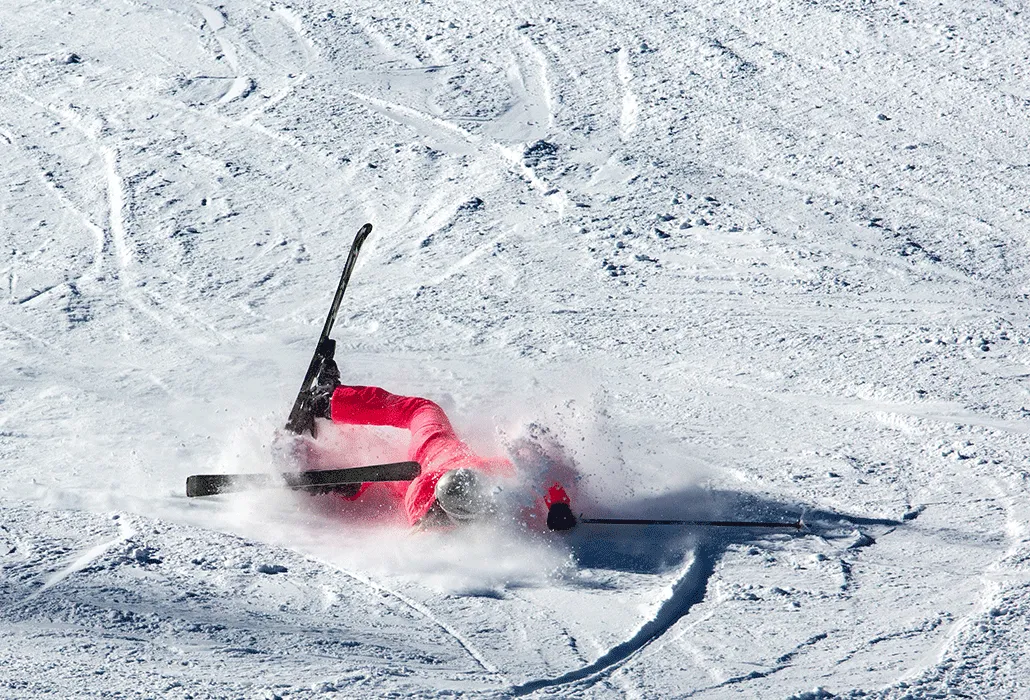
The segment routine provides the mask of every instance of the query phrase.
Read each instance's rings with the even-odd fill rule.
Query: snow
[[[1025,7],[1019,2],[722,2],[334,3],[328,1],[8,0],[0,5],[0,619],[0,697],[866,697],[1027,697],[1030,538],[1026,188],[1030,93]],[[805,531],[586,526],[566,535],[532,535],[504,522],[462,535],[412,534],[372,503],[343,508],[329,498],[270,492],[186,500],[189,473],[272,471],[269,444],[294,398],[354,233],[365,220],[374,223],[335,327],[344,379],[436,399],[475,448],[493,455],[529,436],[576,473],[576,509],[598,517],[805,519]],[[396,434],[329,430],[354,463],[397,453]]]

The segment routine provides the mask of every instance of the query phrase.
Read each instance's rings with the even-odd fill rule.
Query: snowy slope
[[[0,7],[0,637],[0,697],[248,697],[831,697],[1029,697],[1030,549],[1026,199],[1030,103],[1027,8],[1021,2],[589,2],[438,3],[226,0],[220,4],[148,0],[5,0]],[[534,537],[502,525],[462,537],[412,536],[388,517],[373,526],[328,499],[269,493],[188,502],[182,484],[191,472],[271,470],[267,446],[294,397],[354,232],[366,220],[374,224],[336,328],[344,380],[429,396],[445,406],[462,434],[486,454],[529,434],[576,463],[580,511],[603,516],[790,518],[805,514],[806,532],[582,528],[568,536]],[[355,463],[397,453],[394,434],[331,433]]]

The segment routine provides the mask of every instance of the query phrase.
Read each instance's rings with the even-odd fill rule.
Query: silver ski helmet
[[[435,488],[435,495],[437,502],[447,515],[456,521],[461,522],[472,520],[490,510],[493,504],[488,481],[478,470],[461,468],[445,472],[439,479]]]

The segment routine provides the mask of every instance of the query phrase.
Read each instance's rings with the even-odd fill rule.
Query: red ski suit
[[[472,468],[497,476],[513,476],[515,467],[506,458],[484,458],[476,455],[455,433],[444,411],[436,403],[424,398],[394,395],[378,387],[364,386],[338,386],[331,397],[331,418],[333,422],[347,424],[385,426],[409,430],[411,436],[407,458],[418,462],[422,469],[420,476],[411,482],[404,496],[404,506],[409,523],[414,525],[425,516],[435,501],[435,489],[438,479],[447,471],[459,468]]]

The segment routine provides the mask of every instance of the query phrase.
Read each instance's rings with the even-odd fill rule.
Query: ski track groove
[[[542,110],[537,106],[541,101],[530,99],[536,96],[530,91],[527,82],[523,79],[521,87],[526,99],[528,108],[538,125],[548,130],[552,129],[555,124],[555,103],[549,79],[550,64],[546,55],[529,37],[519,33],[519,37],[536,66],[537,75],[536,80],[542,100]],[[541,121],[540,117],[540,111],[545,115]]]
[[[697,689],[681,696],[685,698],[693,697],[699,694],[733,686],[744,682],[766,678],[790,667],[793,660],[808,648],[828,638],[829,634],[824,632],[815,635],[800,643],[796,647],[777,658],[771,668],[761,671],[757,671],[730,678],[716,685],[705,688]]]
[[[377,592],[384,593],[396,599],[441,629],[449,636],[453,638],[483,670],[493,674],[499,674],[498,668],[491,663],[466,637],[453,627],[442,620],[437,616],[426,606],[395,590],[373,580],[366,575],[338,567],[333,567],[354,580]]]
[[[1016,515],[1016,501],[996,478],[990,478],[989,482],[992,488],[999,494],[999,498],[1004,504],[1006,516],[1006,524],[1005,529],[1008,545],[1002,555],[988,566],[979,577],[983,589],[976,605],[966,614],[954,621],[945,640],[941,645],[934,664],[929,667],[914,670],[900,680],[913,680],[934,671],[941,672],[950,654],[959,659],[963,657],[961,641],[968,636],[976,638],[972,631],[979,620],[990,616],[990,612],[1013,586],[1006,586],[997,575],[1004,561],[1017,557],[1020,551],[1021,545],[1025,545],[1028,528],[1024,519]]]
[[[306,65],[303,70],[296,71],[296,78],[288,78],[287,85],[260,106],[247,113],[237,121],[243,126],[264,128],[257,124],[256,120],[270,109],[280,104],[295,91],[309,76],[308,70],[317,52],[315,46],[304,33],[302,21],[294,12],[282,7],[275,7],[275,13],[282,23],[292,30],[298,43],[304,47],[305,61]],[[298,142],[297,149],[301,150]]]
[[[1024,520],[1008,520],[1005,530],[1010,537],[1010,545],[1001,556],[985,569],[979,577],[983,588],[975,606],[967,613],[952,621],[942,618],[931,621],[925,628],[932,631],[950,621],[950,627],[943,640],[938,643],[934,661],[916,666],[895,680],[897,683],[904,682],[907,688],[917,691],[927,685],[942,684],[953,688],[956,678],[941,679],[952,672],[960,679],[965,668],[961,665],[956,668],[956,659],[967,659],[966,648],[983,642],[985,636],[992,633],[976,632],[982,621],[990,621],[992,612],[1009,591],[1026,585],[1025,579],[1015,582],[1003,580],[995,574],[1005,560],[1019,553],[1020,545],[1025,544],[1026,525]],[[876,638],[867,642],[868,646],[896,637],[916,636],[924,632],[917,628],[908,634],[896,633]],[[851,652],[842,662],[863,649],[859,648]],[[1014,511],[1007,507],[1007,517]],[[1008,504],[1014,506],[1014,501]]]
[[[95,280],[100,277],[107,245],[107,238],[102,227],[93,222],[86,212],[78,207],[46,178],[42,177],[47,188],[63,205],[81,218],[84,225],[93,234],[95,242],[94,260],[82,274],[75,277],[73,281],[77,281],[85,277],[88,271]]]
[[[730,164],[716,157],[709,157],[699,162],[704,165],[736,178],[747,179],[760,184],[772,184],[784,190],[797,192],[798,194],[813,195],[823,199],[833,200],[839,196],[833,189],[813,187],[811,183],[801,184],[776,174]],[[963,219],[967,225],[981,224],[983,220],[975,214],[957,207],[949,200],[920,194],[910,190],[895,194],[906,203],[904,208],[915,210],[922,208],[944,211],[955,217]],[[949,263],[941,261],[934,266],[934,274],[950,280],[983,289],[989,286],[990,281],[972,276]],[[879,210],[882,206],[872,196],[854,195],[855,202],[872,211]],[[893,267],[898,266],[897,262],[886,256],[881,256],[878,260]]]
[[[625,141],[629,139],[638,126],[639,108],[637,97],[632,89],[633,76],[629,64],[629,53],[626,46],[621,46],[616,55],[616,74],[622,87],[621,111],[619,124],[620,138]]]
[[[28,339],[32,342],[41,347],[48,350],[55,350],[55,347],[52,343],[33,333],[12,325],[4,321],[0,320],[0,327],[6,328],[10,332],[15,335],[22,336]]]
[[[113,547],[128,540],[136,534],[135,528],[120,519],[119,524],[120,533],[117,537],[109,541],[100,543],[84,552],[69,564],[47,577],[43,586],[26,597],[23,602],[31,601],[76,573],[83,570]]]
[[[46,289],[40,293],[44,293],[69,283],[78,281],[90,274],[94,279],[100,277],[100,269],[103,263],[103,256],[106,249],[106,238],[103,228],[94,223],[87,214],[57,188],[51,180],[45,176],[44,171],[39,171],[39,178],[48,192],[58,200],[62,206],[70,211],[81,219],[84,226],[93,234],[95,241],[95,251],[93,261],[84,271],[63,282]],[[20,304],[30,301],[41,294],[35,293],[15,302]],[[9,144],[14,145],[13,137],[0,130],[0,136],[4,136]],[[43,107],[37,102],[29,100],[38,107]],[[28,99],[27,96],[22,95],[22,99]],[[13,296],[13,284],[10,295]],[[6,268],[3,272],[7,272]]]
[[[65,195],[41,172],[40,177],[45,187],[63,206],[79,216],[86,227],[94,236],[94,258],[84,271],[54,286],[66,285],[71,282],[77,282],[89,274],[95,279],[100,278],[105,254],[108,246],[108,233],[100,226],[94,222],[90,216]],[[95,144],[95,140],[81,124],[81,118],[76,114],[47,105],[27,94],[16,90],[11,90],[15,95],[38,108],[72,124],[74,129],[85,136],[90,142]],[[21,303],[32,299],[25,298]]]
[[[866,651],[871,647],[883,642],[899,639],[909,639],[919,637],[935,630],[947,621],[942,615],[926,619],[921,625],[900,630],[868,639],[853,647],[835,660],[834,665],[839,666],[849,661],[861,652]]]
[[[205,331],[214,339],[210,340],[198,337],[194,333],[188,336],[197,348],[213,348],[222,343],[231,343],[236,340],[233,336],[221,330],[204,316],[189,309],[182,302],[165,299],[158,292],[148,289],[142,293],[152,302],[154,307],[175,312],[181,320],[181,328],[185,328],[188,324],[192,324],[193,328],[201,331]],[[174,322],[168,321],[170,329],[175,327]]]
[[[66,282],[61,282],[43,287],[15,300],[13,304],[20,305],[25,305],[45,295],[54,290],[62,287],[66,285]]]
[[[282,5],[275,6],[275,12],[282,22],[287,25],[301,45],[305,47],[306,58],[309,64],[318,54],[317,48],[312,40],[309,38],[304,30],[303,22],[300,16],[288,8]]]
[[[2,428],[12,419],[30,412],[33,408],[41,403],[41,400],[48,396],[50,392],[50,388],[46,388],[34,393],[33,398],[23,402],[22,406],[6,411],[0,415],[0,428]]]
[[[124,216],[125,196],[117,166],[118,160],[117,153],[114,148],[101,145],[100,149],[105,163],[105,171],[108,199],[108,220],[114,248],[120,269],[124,273],[131,264],[132,256],[127,240],[126,224]],[[128,284],[127,280],[123,279],[123,284]]]
[[[73,111],[56,107],[42,102],[22,92],[16,90],[16,94],[24,100],[50,113],[69,125],[85,138],[102,159],[104,164],[104,180],[108,206],[107,217],[108,221],[107,235],[99,250],[105,251],[108,236],[114,249],[117,264],[122,274],[128,269],[132,259],[132,254],[129,248],[124,214],[125,196],[117,166],[118,156],[115,148],[101,144],[98,132],[102,130],[104,121],[100,118],[100,126],[92,130],[84,124],[81,116]],[[124,288],[129,286],[123,274],[118,275]]]
[[[466,130],[458,125],[415,108],[386,100],[351,89],[342,90],[359,101],[375,107],[389,118],[426,135],[416,124],[424,124],[431,128],[437,128],[457,136],[481,152],[494,151],[506,167],[528,183],[544,201],[549,203],[556,211],[559,216],[563,215],[568,200],[565,192],[558,192],[524,163],[520,154],[515,150],[492,140],[486,139]]]
[[[263,115],[270,109],[276,106],[282,102],[294,92],[308,77],[307,73],[301,72],[276,94],[259,107],[253,109],[238,120],[238,123],[243,126],[261,126],[256,124],[256,120]]]
[[[546,615],[547,619],[557,627],[565,639],[573,647],[575,654],[581,662],[585,665],[587,660],[579,646],[580,640],[571,632],[563,621],[540,606],[528,598],[521,596],[514,592],[510,592],[511,597],[518,600],[526,605],[534,608]],[[523,637],[528,643],[528,635],[523,635]]]
[[[125,214],[126,200],[124,188],[118,170],[118,153],[115,148],[101,143],[98,135],[84,125],[81,116],[71,111],[47,105],[24,93],[16,92],[21,98],[52,114],[68,124],[85,138],[103,160],[103,180],[107,198],[107,228],[97,243],[98,250],[107,253],[109,241],[112,248],[122,295],[131,306],[160,326],[165,327],[194,347],[207,348],[212,344],[197,338],[188,329],[188,323],[177,323],[154,309],[140,297],[131,284],[127,273],[131,268],[134,256],[129,243],[129,235]],[[95,232],[100,229],[83,214],[88,226]],[[101,263],[96,261],[90,266],[96,269],[98,276]],[[220,339],[226,339],[223,334],[216,332]],[[66,280],[63,285],[81,278]],[[201,324],[211,330],[210,324]],[[182,317],[193,319],[192,315]]]
[[[118,153],[115,148],[101,144],[98,138],[82,125],[80,115],[45,105],[28,96],[24,98],[68,122],[91,143],[103,159],[105,188],[107,195],[107,223],[106,234],[83,214],[87,224],[95,233],[100,231],[97,243],[98,250],[103,253],[107,251],[109,241],[114,254],[123,295],[132,307],[159,325],[171,331],[191,345],[201,349],[212,347],[218,342],[206,341],[187,330],[190,323],[201,326],[217,337],[219,341],[232,340],[229,336],[217,330],[213,325],[198,318],[195,313],[183,313],[179,323],[152,307],[167,308],[151,291],[145,293],[154,303],[149,305],[132,286],[126,271],[131,269],[133,257],[125,214],[126,200],[124,188],[118,170]],[[93,265],[99,275],[100,261],[95,261]]]
[[[379,49],[382,54],[387,57],[393,57],[389,60],[406,63],[408,69],[417,70],[426,68],[415,56],[402,53],[397,46],[393,44],[383,32],[373,26],[374,18],[370,21],[364,18],[359,18],[354,22],[361,30]]]
[[[244,74],[235,46],[230,40],[223,36],[223,31],[226,26],[226,18],[218,9],[197,3],[196,8],[203,18],[206,25],[214,35],[229,66],[234,76],[233,80],[229,88],[218,100],[218,104],[225,104],[237,99],[244,95],[251,83],[251,79]]]
[[[311,154],[307,152],[299,140],[277,132],[272,131],[257,122],[231,118],[221,114],[216,111],[194,107],[185,103],[167,99],[155,99],[152,103],[166,106],[194,117],[213,121],[224,127],[239,128],[244,128],[262,137],[289,147],[305,158],[311,161]]]
[[[608,650],[592,663],[553,678],[528,681],[510,688],[509,692],[516,697],[527,695],[544,689],[577,684],[589,688],[602,681],[663,635],[674,625],[688,614],[692,607],[703,600],[707,587],[707,582],[714,569],[717,552],[701,546],[697,546],[691,559],[678,579],[672,584],[670,595],[657,609],[651,619],[644,623],[632,637]]]
[[[437,286],[454,275],[459,273],[480,258],[489,253],[501,240],[505,239],[507,235],[507,231],[503,230],[499,234],[475,247],[439,275],[427,283],[431,286]]]

